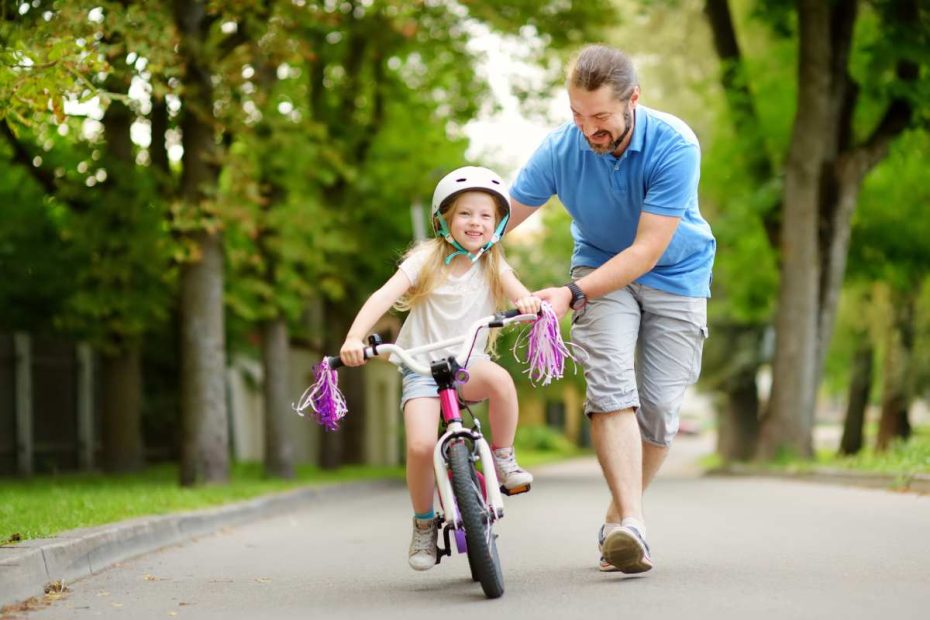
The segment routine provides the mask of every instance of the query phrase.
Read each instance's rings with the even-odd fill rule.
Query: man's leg
[[[664,461],[669,451],[669,447],[660,446],[645,441],[642,443],[643,461],[642,473],[643,485],[643,492],[651,483]]]
[[[626,573],[641,573],[649,570],[653,567],[644,535],[642,500],[644,473],[644,444],[641,439],[639,424],[633,407],[610,413],[594,413],[591,417],[593,443],[613,500],[599,534],[599,547],[601,554],[600,571],[620,571]]]
[[[669,448],[643,441],[641,445],[642,453],[642,482],[640,498],[640,506],[642,503],[642,495],[651,483],[668,454]],[[624,516],[633,516],[642,520],[642,516],[624,515],[622,511],[618,509],[613,498],[617,495],[611,486],[612,497],[607,512],[605,523],[619,523]],[[602,468],[609,484],[610,479],[601,460]],[[597,436],[592,418],[592,437]],[[594,439],[596,450],[598,445],[596,439]]]
[[[598,532],[598,548],[601,553],[600,570],[605,571],[618,570],[629,573],[643,572],[652,568],[643,534],[642,521],[643,457],[641,432],[635,411],[640,405],[635,377],[634,358],[641,320],[641,308],[628,287],[590,301],[584,309],[573,316],[572,341],[583,350],[582,363],[585,371],[586,389],[585,413],[591,418],[592,440],[615,508],[609,510],[604,524]],[[581,277],[591,270],[576,267],[572,277]],[[632,528],[636,524],[641,525],[639,530]]]
[[[642,445],[638,423],[633,408],[628,408],[620,411],[607,413],[595,413],[591,414],[592,434],[592,441],[604,475],[610,489],[612,500],[605,519],[606,523],[620,523],[623,517],[631,517],[642,520],[643,456]]]

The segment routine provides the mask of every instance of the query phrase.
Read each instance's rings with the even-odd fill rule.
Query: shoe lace
[[[412,551],[414,554],[422,552],[432,553],[435,546],[435,531],[433,527],[425,528],[416,527],[411,547]]]
[[[499,472],[505,474],[510,474],[516,472],[521,472],[522,470],[516,462],[514,455],[512,454],[508,456],[500,456],[496,455],[494,456],[495,464]]]

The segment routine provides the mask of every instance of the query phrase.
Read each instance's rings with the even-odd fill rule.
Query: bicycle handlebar
[[[514,308],[485,317],[474,322],[469,328],[465,335],[425,345],[411,349],[405,349],[395,344],[379,344],[375,346],[365,347],[363,354],[366,360],[384,353],[395,354],[400,361],[388,358],[390,362],[399,365],[403,365],[415,372],[429,376],[431,372],[429,367],[414,360],[413,355],[447,347],[456,344],[462,344],[456,359],[460,364],[464,364],[476,335],[482,328],[498,328],[516,322],[523,322],[536,321],[540,313],[522,314],[519,309]],[[337,369],[345,365],[339,356],[327,356],[323,359],[329,363],[330,368]]]

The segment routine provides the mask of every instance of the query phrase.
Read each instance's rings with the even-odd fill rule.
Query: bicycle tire
[[[469,458],[468,450],[463,440],[457,440],[450,444],[448,451],[453,490],[465,531],[468,558],[473,577],[477,577],[486,596],[493,599],[501,596],[504,591],[503,577],[488,510],[476,478],[473,465]]]
[[[479,576],[475,569],[475,563],[476,561],[469,547],[466,546],[467,556],[471,577],[474,582],[479,582]],[[493,546],[492,549],[492,553],[495,558],[495,563],[499,564],[499,560],[497,554],[496,541],[497,535],[493,534],[491,537]],[[481,485],[476,474],[474,466],[469,468],[474,484]]]
[[[472,554],[471,550],[467,548],[467,554],[472,582],[479,582],[480,578],[475,568],[476,561]],[[500,566],[500,562],[496,543],[497,535],[492,533],[491,540],[491,552],[495,566]]]

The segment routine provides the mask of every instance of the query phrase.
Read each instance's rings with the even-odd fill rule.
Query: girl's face
[[[492,196],[484,192],[470,191],[459,196],[451,210],[449,217],[449,229],[454,239],[469,252],[474,253],[490,241],[497,224],[497,204]]]

